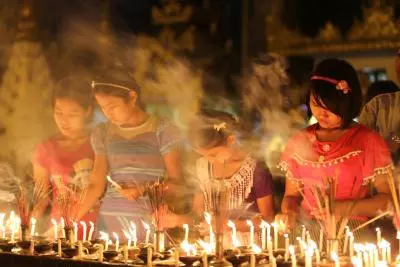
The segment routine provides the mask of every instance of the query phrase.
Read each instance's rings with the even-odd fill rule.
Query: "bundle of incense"
[[[32,214],[35,214],[38,210],[48,199],[50,191],[48,184],[38,182],[34,185],[32,194],[28,189],[26,183],[19,183],[18,190],[16,198],[17,200],[17,211],[19,216],[21,220],[21,226],[29,226],[31,220]]]
[[[165,200],[166,187],[163,181],[158,180],[158,181],[151,185],[147,186],[146,193],[150,201],[150,207],[153,213],[153,222],[157,230],[160,231],[164,228],[162,224],[163,219],[166,213],[169,212],[168,207]]]

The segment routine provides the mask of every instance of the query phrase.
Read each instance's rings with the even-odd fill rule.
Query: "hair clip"
[[[99,85],[113,87],[121,89],[128,91],[131,91],[131,89],[127,87],[116,84],[110,83],[99,83],[94,81],[93,80],[91,85],[94,90],[95,86]]]
[[[93,90],[94,89],[96,85],[96,82],[94,80],[91,82],[91,86]]]
[[[226,129],[226,122],[223,122],[219,124],[215,124],[214,123],[213,128],[219,132],[220,131],[223,129]]]
[[[336,89],[339,90],[343,91],[344,94],[347,94],[350,90],[350,88],[348,84],[345,80],[343,80],[339,81],[336,85]]]

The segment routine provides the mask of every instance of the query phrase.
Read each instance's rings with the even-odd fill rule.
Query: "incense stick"
[[[387,211],[377,216],[362,224],[358,226],[354,229],[352,231],[353,233],[358,230],[365,227],[366,226],[383,217],[390,214],[390,211]]]

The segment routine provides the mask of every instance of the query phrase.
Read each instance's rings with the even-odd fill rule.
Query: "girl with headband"
[[[362,101],[360,84],[357,73],[351,65],[344,60],[336,59],[326,59],[317,65],[308,83],[309,99],[309,105],[317,123],[295,134],[288,142],[282,155],[280,167],[287,175],[285,193],[281,208],[282,213],[277,216],[276,221],[284,221],[289,228],[293,228],[297,219],[310,219],[325,220],[324,214],[317,210],[318,203],[312,188],[317,184],[325,187],[327,179],[334,179],[337,186],[335,196],[334,213],[338,221],[351,210],[349,226],[352,230],[356,225],[388,209],[391,197],[387,179],[392,171],[392,163],[389,151],[384,141],[377,133],[354,121],[359,114]],[[367,194],[370,185],[376,190],[376,194],[372,195]]]
[[[100,125],[93,130],[92,137],[92,144],[95,154],[94,167],[86,196],[78,215],[78,219],[89,210],[96,201],[102,198],[102,205],[100,210],[102,225],[98,224],[100,230],[119,232],[123,235],[121,231],[130,229],[130,221],[135,222],[138,228],[137,233],[145,233],[141,221],[149,222],[149,204],[147,198],[141,197],[147,183],[154,182],[166,175],[171,181],[178,180],[181,174],[179,145],[181,140],[179,130],[170,121],[153,116],[146,113],[140,101],[140,91],[138,85],[134,83],[132,78],[113,75],[112,78],[93,81],[92,88],[98,104],[109,121]],[[107,186],[107,178],[111,182],[111,186]]]

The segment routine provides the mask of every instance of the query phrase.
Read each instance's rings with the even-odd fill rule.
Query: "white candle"
[[[187,224],[183,224],[183,227],[185,231],[185,239],[184,237],[185,242],[188,242],[189,234],[189,225]]]
[[[136,224],[131,221],[130,224],[130,229],[129,229],[132,241],[133,241],[133,246],[136,247],[137,245],[137,229]]]
[[[209,243],[213,244],[214,242],[215,244],[215,238],[212,227],[212,218],[210,213],[206,212],[205,211],[204,215],[206,222],[209,226],[209,234],[210,238],[209,239]]]
[[[278,225],[275,223],[271,224],[273,225],[274,233],[274,250],[278,250]]]
[[[149,246],[147,249],[147,265],[148,267],[152,267],[153,264],[152,261],[153,256],[152,255],[153,252],[151,247]]]
[[[363,267],[362,260],[360,260],[360,259],[356,257],[352,257],[351,260],[351,261],[354,266],[355,267]]]
[[[306,242],[306,229],[304,225],[300,226],[302,227],[302,233],[301,237],[304,242]]]
[[[377,238],[377,244],[378,244],[382,241],[381,238],[382,240],[381,236],[381,232],[380,228],[376,228]]]
[[[150,234],[150,227],[147,223],[143,222],[142,223],[146,231],[145,245],[146,244],[150,243],[149,242]]]
[[[86,240],[87,234],[86,236],[87,232],[87,227],[86,222],[82,221],[80,221],[80,223],[82,227],[83,230],[81,231],[83,232],[82,241],[85,242]]]
[[[273,239],[271,237],[271,225],[267,223],[266,225],[267,229],[267,240],[269,239]]]
[[[33,218],[32,216],[31,221],[31,229],[30,234],[31,238],[33,238],[35,233],[36,222],[36,218]]]
[[[350,257],[353,257],[354,255],[354,236],[352,232],[349,232],[349,253]]]
[[[59,257],[62,257],[62,246],[61,239],[58,239],[57,242],[57,252]]]
[[[131,248],[131,244],[132,240],[130,235],[127,231],[123,231],[125,236],[127,240],[127,248],[129,249]]]
[[[305,267],[312,267],[313,250],[313,248],[312,247],[308,247],[305,252]]]
[[[315,251],[316,259],[316,263],[319,264],[321,259],[320,258],[320,252],[318,248],[316,248]]]
[[[254,243],[254,226],[252,221],[251,220],[247,220],[247,225],[249,226],[250,230],[250,239],[249,241],[250,247],[253,247]]]
[[[128,247],[126,244],[123,249],[123,253],[124,263],[126,264],[128,260]]]
[[[100,244],[99,253],[99,262],[103,262],[104,260],[104,254],[103,254],[105,249],[103,245],[104,244]]]
[[[72,242],[76,242],[78,239],[78,224],[75,222],[73,222],[74,237],[74,241]]]
[[[78,257],[81,258],[83,257],[83,245],[82,241],[78,241]]]
[[[207,267],[208,265],[208,256],[206,251],[203,251],[202,255],[202,259],[203,267]]]
[[[115,249],[118,253],[119,249],[119,237],[117,233],[115,232],[112,233],[115,239]]]
[[[231,235],[232,241],[232,247],[236,247],[238,246],[237,242],[238,244],[237,236],[236,227],[234,223],[232,222],[234,221],[229,220],[227,224],[230,229],[231,227],[232,231],[232,237]]]
[[[289,238],[288,234],[284,234],[285,242],[285,250],[284,259],[286,263],[289,259]]]
[[[55,240],[53,241],[58,240],[58,226],[57,222],[53,217],[51,220],[53,227],[53,240]]]
[[[336,252],[331,252],[331,257],[335,264],[335,267],[340,267],[340,264],[338,254],[337,256]]]
[[[175,251],[175,255],[174,253],[175,259],[175,266],[178,267],[179,267],[180,263],[179,257],[180,259],[179,251],[180,250],[176,248]]]
[[[273,244],[271,239],[270,237],[267,241],[267,246],[270,259],[271,258],[273,258]]]
[[[6,233],[5,226],[5,218],[6,214],[4,213],[0,213],[0,225],[1,235],[2,239],[5,239],[5,231]]]
[[[372,267],[370,264],[369,254],[368,251],[364,251],[363,253],[363,257],[365,265],[365,267]]]
[[[322,227],[320,228],[319,237],[319,247],[318,245],[319,251],[321,251],[322,253],[323,249],[323,241],[324,233]]]
[[[347,252],[348,243],[349,235],[349,227],[347,226],[344,228],[346,229],[345,232],[344,240],[343,253],[346,254]]]
[[[250,257],[250,267],[255,267],[256,265],[256,259],[254,254],[252,253]]]
[[[261,233],[261,245],[262,245],[261,247],[264,252],[266,249],[266,232],[267,226],[268,224],[264,221],[262,219],[261,225],[260,223]]]
[[[61,219],[62,236],[62,238],[66,238],[65,227],[65,222],[63,216]]]
[[[289,246],[289,249],[288,247],[291,257],[291,259],[292,267],[297,267],[297,261],[295,251],[294,246]]]
[[[90,228],[87,240],[90,242],[92,240],[94,231],[94,223],[91,221],[89,222]]]

